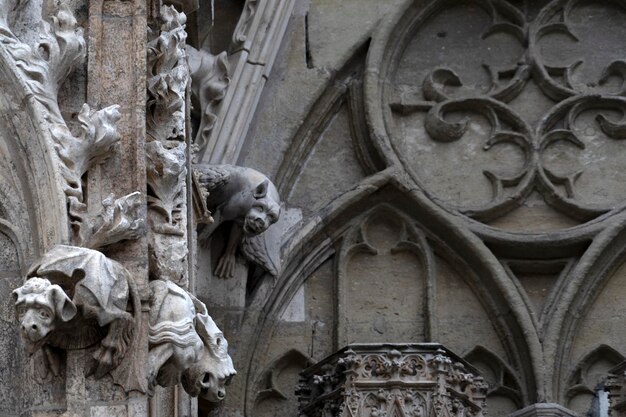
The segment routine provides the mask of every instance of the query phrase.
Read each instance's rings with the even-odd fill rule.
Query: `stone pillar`
[[[108,0],[92,0],[89,4],[88,43],[88,64],[87,101],[92,108],[102,108],[113,104],[118,105],[121,117],[117,125],[120,141],[116,152],[106,163],[89,172],[88,185],[88,207],[98,207],[110,192],[120,196],[139,191],[144,208],[146,196],[145,140],[146,64],[146,0],[136,0],[123,2]],[[148,400],[146,395],[135,391],[127,392],[108,378],[96,381],[91,378],[85,380],[83,374],[84,363],[90,356],[90,351],[68,352],[68,413],[74,412],[81,416],[146,416],[148,412]],[[147,337],[148,283],[148,241],[144,236],[107,250],[107,256],[119,262],[130,272],[138,287],[142,305],[142,336],[132,352],[140,363],[146,363],[148,347]],[[84,387],[82,391],[73,391],[74,383]],[[145,219],[145,211],[139,216]],[[76,380],[71,381],[72,374]]]
[[[425,417],[466,415],[480,417],[484,415],[487,386],[474,368],[442,345],[432,343],[418,344],[355,344],[344,348],[302,372],[300,385],[297,392],[300,405],[299,409],[301,417],[342,417],[416,415]]]

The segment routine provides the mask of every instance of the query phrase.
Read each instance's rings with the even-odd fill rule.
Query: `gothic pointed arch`
[[[567,281],[561,284],[560,295],[560,308],[552,318],[546,334],[546,356],[552,356],[557,359],[552,367],[545,370],[551,379],[552,391],[556,400],[565,401],[572,397],[572,387],[577,385],[571,381],[577,378],[572,373],[572,363],[578,364],[576,369],[585,369],[590,366],[594,359],[600,358],[610,362],[605,366],[607,373],[609,365],[615,365],[626,353],[621,347],[622,343],[616,342],[616,338],[621,338],[621,331],[615,331],[622,326],[621,317],[624,311],[620,304],[612,301],[620,298],[626,274],[624,260],[626,253],[626,226],[624,214],[619,214],[612,218],[609,226],[595,237],[575,268],[570,273]],[[587,381],[582,384],[586,387],[598,382],[594,378],[594,383]]]
[[[410,339],[405,341],[436,341],[454,349],[468,350],[474,345],[465,347],[453,334],[465,326],[464,335],[470,339],[484,330],[500,341],[494,347],[519,374],[524,404],[535,402],[542,382],[534,379],[542,360],[535,329],[518,291],[501,270],[501,265],[478,239],[453,217],[440,212],[423,194],[410,188],[410,183],[398,170],[388,169],[363,181],[356,187],[330,203],[286,241],[283,247],[284,271],[275,284],[269,283],[255,293],[250,305],[260,316],[252,314],[243,319],[258,322],[247,356],[249,361],[248,390],[262,364],[266,349],[274,343],[284,343],[274,333],[277,322],[304,323],[310,309],[331,310],[332,323],[324,322],[318,332],[327,331],[329,340],[325,349],[330,352],[347,343],[371,340]],[[463,312],[458,316],[448,316],[440,305],[454,303],[463,304],[464,299],[472,299],[471,311],[484,311],[463,321]],[[328,298],[335,300],[322,307],[304,296],[306,285],[320,285],[328,290]],[[359,267],[381,272],[375,277],[386,285],[376,287],[376,281],[360,282]],[[393,299],[396,304],[416,307],[415,312],[395,311]],[[247,413],[253,410],[252,398],[257,394],[247,391]],[[312,356],[319,361],[326,351],[320,347]],[[388,311],[396,320],[377,312]],[[392,265],[405,265],[406,268],[393,269]],[[386,287],[389,292],[375,296]],[[356,263],[351,263],[355,256],[360,257]],[[369,315],[368,319],[360,320],[360,316]],[[393,287],[402,289],[395,294]]]

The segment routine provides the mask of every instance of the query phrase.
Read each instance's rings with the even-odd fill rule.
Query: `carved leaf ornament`
[[[372,69],[367,76],[368,114],[381,150],[388,160],[397,161],[434,201],[480,221],[490,221],[511,211],[523,204],[532,192],[539,192],[547,204],[573,219],[585,222],[624,206],[625,176],[623,166],[626,132],[626,62],[620,54],[626,46],[626,3],[621,1],[554,0],[531,18],[507,0],[459,2],[442,0],[423,5],[411,5],[393,25],[383,42],[374,46],[368,64]]]

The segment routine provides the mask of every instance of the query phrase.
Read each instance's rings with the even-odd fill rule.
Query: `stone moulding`
[[[352,344],[303,371],[297,391],[300,415],[306,417],[399,416],[445,417],[462,415],[476,417],[484,416],[487,385],[472,366],[441,345],[434,343],[418,344]]]
[[[231,69],[230,76],[231,81],[217,113],[217,117],[207,142],[199,149],[198,161],[208,163],[236,163],[261,96],[264,87],[283,39],[295,2],[294,0],[272,0],[260,2],[256,0],[247,0],[244,6],[244,11],[234,32],[230,58]]]

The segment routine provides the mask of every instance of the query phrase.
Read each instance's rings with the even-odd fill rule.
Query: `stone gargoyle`
[[[170,281],[155,280],[150,283],[151,295],[149,325],[149,350],[148,393],[152,394],[155,386],[173,386],[180,383],[188,394],[194,397],[200,396],[210,401],[216,402],[225,398],[225,387],[236,373],[231,359],[228,353],[228,344],[222,333],[208,314],[205,305],[182,288]]]
[[[260,266],[272,275],[277,276],[280,270],[279,245],[271,240],[277,240],[279,236],[269,236],[268,228],[279,220],[281,209],[280,199],[276,187],[264,174],[250,168],[228,165],[194,164],[194,180],[197,186],[202,189],[207,208],[213,216],[213,222],[209,224],[200,232],[199,241],[207,240],[220,225],[229,222],[228,241],[224,252],[217,264],[215,275],[224,278],[231,278],[234,274],[237,247],[238,247],[246,260]]]
[[[140,322],[126,309],[131,301],[133,312],[140,312],[140,301],[131,275],[121,264],[108,258],[99,251],[81,247],[58,245],[43,256],[30,270],[24,284],[13,291],[17,318],[20,324],[20,333],[26,350],[30,355],[43,348],[48,365],[53,373],[58,373],[58,358],[52,353],[58,349],[68,350],[86,348],[100,343],[85,373],[100,378],[118,366],[126,353]]]

